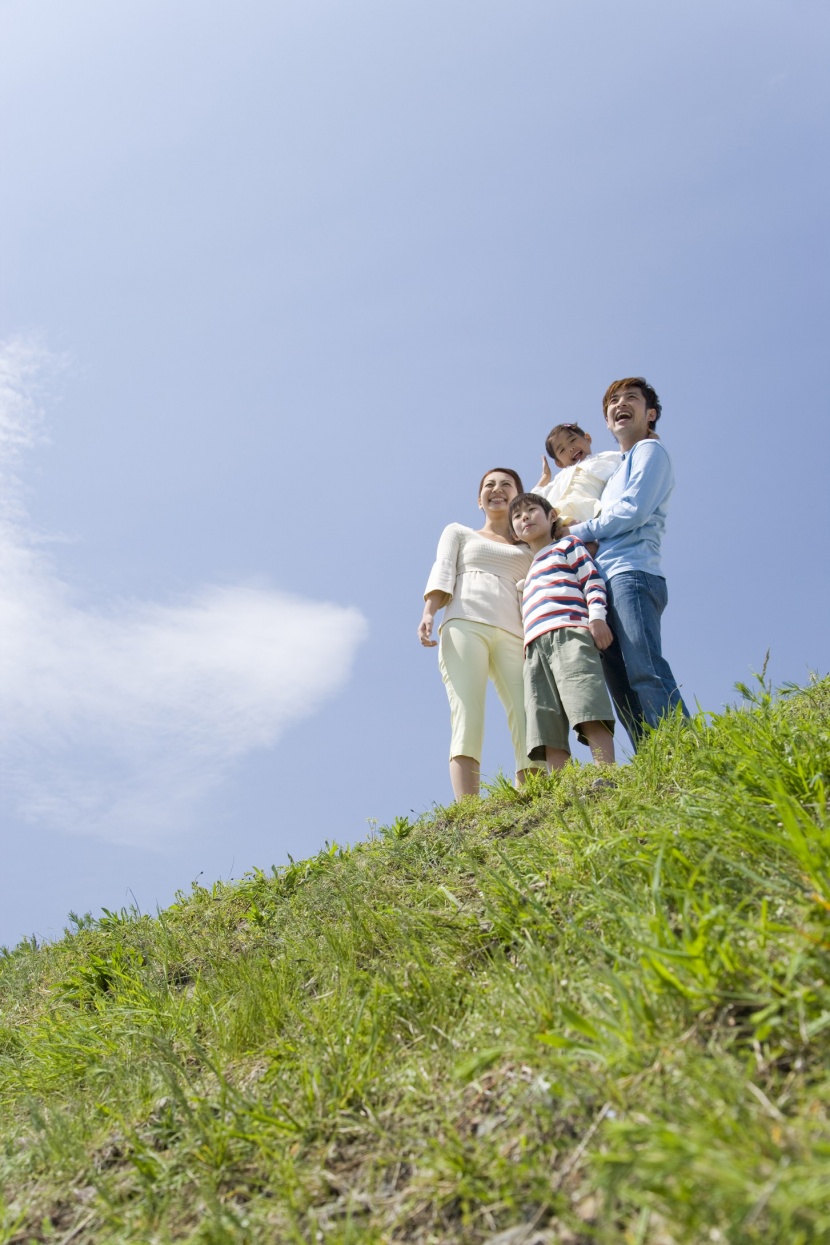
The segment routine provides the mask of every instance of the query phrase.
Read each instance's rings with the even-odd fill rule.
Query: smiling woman
[[[479,484],[478,503],[486,518],[482,529],[475,530],[455,522],[444,529],[424,596],[425,604],[418,634],[422,646],[435,647],[439,642],[432,639],[436,612],[446,608],[440,631],[439,663],[451,707],[452,735],[450,754],[450,777],[456,800],[479,792],[487,679],[491,677],[507,713],[516,759],[517,784],[523,782],[527,769],[534,768],[527,756],[523,680],[523,634],[517,586],[529,568],[531,555],[525,546],[517,544],[508,522],[509,503],[524,490],[517,472],[499,467],[486,473]]]

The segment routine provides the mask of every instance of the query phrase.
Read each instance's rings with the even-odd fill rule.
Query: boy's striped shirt
[[[542,634],[564,626],[587,628],[589,621],[606,618],[606,593],[603,581],[583,543],[569,535],[544,548],[534,558],[524,583],[522,605],[522,611],[526,646]]]

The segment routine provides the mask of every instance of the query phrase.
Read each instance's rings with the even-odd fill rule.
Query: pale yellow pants
[[[490,677],[506,710],[515,754],[517,771],[534,767],[526,753],[526,731],[523,672],[523,640],[499,627],[460,619],[450,619],[440,628],[439,665],[451,707],[452,735],[450,757],[470,756],[480,763],[483,741],[487,682]]]

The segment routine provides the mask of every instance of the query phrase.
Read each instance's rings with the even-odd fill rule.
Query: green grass
[[[830,936],[830,844],[826,800],[830,769],[830,680],[773,696],[760,685],[742,707],[717,717],[663,724],[610,791],[592,791],[593,769],[574,767],[517,791],[497,783],[488,796],[381,828],[371,841],[185,895],[155,919],[127,911],[82,918],[54,945],[23,944],[0,958],[0,1245],[54,1243],[427,1242],[501,1242],[656,1245],[709,1242],[797,1245],[830,1239]]]

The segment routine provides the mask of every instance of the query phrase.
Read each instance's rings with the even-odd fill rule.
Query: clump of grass
[[[593,771],[575,766],[517,792],[506,786],[414,821],[402,818],[353,848],[330,845],[313,859],[184,893],[155,919],[128,910],[78,919],[54,945],[23,944],[0,959],[0,1245],[34,1242],[332,1242],[485,1242],[489,1240],[586,1243],[817,1242],[829,1234],[830,850],[826,798],[830,761],[830,680],[775,695],[761,684],[738,710],[661,726],[610,790],[592,790]]]

